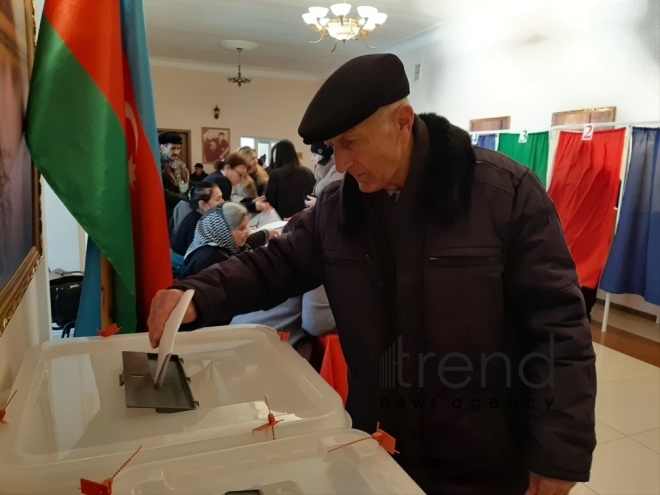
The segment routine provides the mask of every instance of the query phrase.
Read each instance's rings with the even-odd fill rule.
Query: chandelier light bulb
[[[357,9],[359,16],[364,19],[366,18],[370,18],[371,17],[378,12],[378,9],[368,6],[358,6]]]
[[[329,9],[324,7],[309,7],[309,10],[308,8],[310,14],[317,19],[323,18],[327,16]]]
[[[351,5],[347,3],[340,3],[332,5],[331,6],[330,8],[334,15],[335,15],[339,17],[343,17],[347,16],[350,12],[351,8]]]
[[[362,28],[366,31],[373,31],[377,27],[373,20],[374,19],[369,19],[363,24]]]
[[[302,15],[302,16],[305,23],[311,26],[318,26],[317,19],[312,13],[306,13]]]
[[[384,13],[380,12],[376,12],[370,19],[371,20],[373,20],[374,24],[378,26],[384,23],[388,17],[388,15]]]

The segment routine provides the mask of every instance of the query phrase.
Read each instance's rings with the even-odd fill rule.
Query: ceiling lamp
[[[244,84],[247,84],[251,82],[250,78],[243,77],[241,71],[241,55],[242,51],[250,51],[258,47],[258,44],[249,41],[233,40],[226,40],[222,42],[223,47],[230,50],[236,50],[238,53],[238,75],[235,77],[227,77],[228,82],[237,84],[239,88]]]
[[[308,24],[313,31],[321,33],[321,38],[311,44],[319,43],[327,35],[336,39],[335,46],[332,51],[336,49],[338,41],[356,40],[360,36],[369,48],[375,48],[368,45],[366,41],[367,36],[385,22],[388,16],[374,7],[364,6],[357,7],[358,18],[348,17],[352,6],[345,1],[331,5],[330,9],[322,7],[309,7],[309,12],[302,15],[304,22]],[[329,10],[334,14],[334,18],[327,17]]]

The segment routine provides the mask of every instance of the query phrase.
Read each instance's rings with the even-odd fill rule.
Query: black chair
[[[76,320],[81,297],[83,276],[82,272],[65,272],[64,276],[50,280],[50,294],[52,321],[54,325],[54,330],[62,330],[62,338],[70,337],[71,328],[74,328]]]

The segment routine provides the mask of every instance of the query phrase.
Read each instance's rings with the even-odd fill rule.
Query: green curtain
[[[520,134],[506,133],[499,134],[498,151],[504,153],[514,160],[528,167],[534,171],[546,187],[546,182],[549,151],[549,132],[541,132],[537,133],[528,133],[526,143],[519,143]]]

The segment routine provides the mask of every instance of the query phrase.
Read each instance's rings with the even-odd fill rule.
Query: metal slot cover
[[[153,408],[159,413],[169,413],[193,410],[197,408],[199,404],[194,399],[189,384],[189,380],[186,376],[182,364],[183,360],[176,355],[172,355],[166,369],[162,384],[157,389],[154,385],[154,374],[156,370],[158,354],[152,353],[145,353],[129,351],[122,351],[123,371],[119,382],[125,386],[126,408]]]

